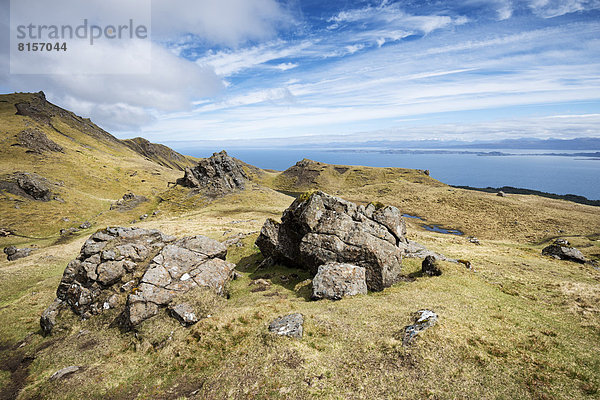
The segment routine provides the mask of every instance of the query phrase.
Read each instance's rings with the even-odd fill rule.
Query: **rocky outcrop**
[[[276,319],[271,322],[268,328],[269,331],[277,335],[283,336],[287,336],[295,338],[302,338],[303,334],[303,328],[304,318],[302,314],[298,313],[295,313],[280,317]]]
[[[13,261],[22,258],[30,256],[32,252],[32,248],[18,248],[14,246],[9,246],[3,249],[4,252],[7,256],[8,261]]]
[[[63,152],[63,147],[48,138],[45,133],[38,129],[34,128],[29,128],[20,132],[16,137],[19,145],[27,148],[29,152],[41,154],[45,152]]]
[[[556,239],[554,243],[546,247],[542,251],[542,255],[550,256],[559,259],[571,261],[579,263],[586,263],[587,261],[584,255],[577,249],[573,247],[570,247],[570,243],[564,239]]]
[[[365,276],[365,268],[350,264],[334,263],[329,263],[318,267],[317,273],[313,279],[312,284],[313,289],[312,296],[313,299],[326,299],[339,300],[346,296],[353,296],[367,293],[367,288]]]
[[[405,237],[406,229],[400,212],[396,207],[370,204],[364,207],[318,191],[311,194],[300,195],[283,214],[281,224],[269,219],[265,223],[256,242],[264,256],[288,265],[307,269],[316,274],[319,266],[331,262],[347,263],[365,268],[367,287],[371,290],[381,290],[395,283],[399,278],[402,260],[409,242]]]
[[[145,320],[158,314],[161,308],[170,307],[172,316],[181,317],[186,324],[191,323],[193,319],[189,314],[199,315],[185,306],[178,307],[177,297],[193,290],[206,288],[220,295],[224,294],[226,284],[231,278],[235,265],[225,260],[227,249],[218,242],[203,236],[185,237],[178,240],[155,230],[128,228],[107,228],[92,235],[85,243],[78,258],[70,262],[65,270],[57,291],[57,299],[42,315],[40,323],[44,333],[50,333],[55,325],[60,311],[69,308],[73,312],[85,319],[112,309],[118,309],[117,323],[125,328],[134,328]]]
[[[434,312],[430,310],[420,310],[416,312],[415,317],[414,323],[405,327],[403,337],[403,346],[411,345],[417,335],[428,329],[436,324],[438,320],[438,315]]]
[[[187,187],[203,190],[208,196],[220,196],[238,190],[243,190],[247,179],[249,179],[242,166],[238,161],[228,155],[224,150],[223,152],[215,153],[209,158],[202,160],[194,168],[186,168],[184,177],[177,180],[177,184]]]

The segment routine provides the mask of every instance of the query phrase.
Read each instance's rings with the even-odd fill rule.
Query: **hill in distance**
[[[41,94],[17,94],[0,96],[1,142],[0,228],[17,233],[0,238],[0,246],[33,247],[33,255],[14,261],[0,260],[0,399],[133,398],[180,399],[260,398],[303,399],[452,399],[456,398],[593,399],[600,394],[600,307],[600,272],[592,266],[541,256],[541,249],[557,237],[565,238],[592,260],[600,260],[600,210],[596,207],[532,195],[488,193],[451,187],[418,170],[337,165],[302,160],[284,171],[266,171],[237,161],[247,177],[244,189],[211,198],[202,190],[170,184],[185,175],[181,168],[192,167],[199,161],[138,139],[122,142],[87,120],[48,103]],[[203,319],[187,328],[171,318],[151,318],[136,332],[121,331],[102,315],[84,320],[68,313],[68,329],[44,337],[38,317],[53,301],[63,272],[91,234],[109,225],[150,228],[175,236],[205,235],[228,245],[227,260],[236,264],[237,278],[228,284],[228,296],[209,302]],[[266,218],[278,220],[297,195],[318,189],[359,204],[378,203],[393,205],[414,218],[405,218],[409,238],[451,258],[469,260],[472,266],[441,261],[442,276],[423,276],[420,259],[403,259],[401,281],[384,290],[337,301],[310,301],[310,277],[306,271],[278,264],[260,266],[264,258],[254,243]],[[17,172],[38,174],[52,191],[46,202],[10,192]],[[274,318],[294,312],[304,314],[303,339],[273,337],[266,328]],[[435,310],[440,322],[422,334],[412,346],[403,346],[403,331],[420,309]],[[49,380],[54,373],[68,366],[78,366],[80,370],[60,380]],[[462,236],[428,231],[424,225],[436,225],[465,232]],[[57,231],[78,225],[86,220],[93,226],[62,236]],[[127,192],[147,200],[116,203]],[[478,236],[480,244],[469,242],[469,236]]]

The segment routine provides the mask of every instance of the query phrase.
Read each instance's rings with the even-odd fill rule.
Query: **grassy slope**
[[[256,272],[261,257],[254,244],[256,233],[244,239],[244,247],[231,247],[227,258],[236,263],[242,276],[230,284],[230,299],[210,301],[211,315],[191,328],[183,328],[170,319],[153,318],[136,337],[105,326],[111,315],[87,321],[73,320],[72,330],[44,339],[39,333],[38,316],[51,301],[64,267],[78,252],[85,236],[70,243],[46,247],[28,258],[12,262],[0,261],[0,357],[9,361],[34,354],[20,398],[213,398],[415,398],[500,398],[567,399],[600,397],[600,313],[600,272],[589,266],[541,257],[542,239],[556,235],[557,226],[567,231],[567,236],[588,255],[600,253],[597,235],[599,212],[596,208],[529,196],[496,196],[450,188],[414,170],[354,168],[341,173],[332,166],[321,166],[315,185],[354,201],[379,201],[399,205],[403,212],[424,216],[431,222],[459,228],[482,239],[481,247],[468,243],[465,238],[426,232],[409,219],[409,237],[451,257],[471,260],[476,271],[445,263],[442,277],[429,278],[418,276],[419,260],[405,260],[404,272],[417,280],[399,283],[384,291],[337,302],[308,301],[307,273],[278,266]],[[292,198],[253,183],[248,190],[211,202],[180,188],[159,193],[164,202],[152,201],[151,206],[162,213],[137,225],[156,228],[175,235],[204,234],[220,240],[237,233],[258,231],[266,217],[277,217],[291,203]],[[265,333],[270,319],[295,310],[305,314],[305,337],[300,341],[272,337]],[[411,322],[411,313],[422,308],[434,309],[440,316],[440,323],[417,339],[415,346],[402,348],[400,335],[404,326]],[[255,180],[280,190],[302,191],[288,175],[255,172]],[[55,384],[46,380],[54,371],[72,364],[86,366],[83,371]],[[267,277],[273,284],[266,292],[252,292],[249,282],[259,277]],[[9,388],[16,375],[0,370],[0,387]],[[114,221],[128,222],[130,215],[115,214]],[[508,222],[519,220],[515,228]]]
[[[141,156],[116,140],[100,140],[69,125],[64,118],[54,117],[51,124],[63,134],[57,132],[46,124],[25,116],[15,115],[15,103],[31,100],[34,95],[28,94],[0,95],[0,120],[2,124],[0,135],[0,179],[16,171],[34,172],[56,183],[51,189],[66,202],[60,203],[56,201],[44,202],[35,201],[5,193],[0,193],[0,227],[12,229],[20,235],[57,239],[59,229],[75,226],[86,220],[104,224],[123,220],[124,216],[114,211],[109,213],[110,204],[129,191],[149,197],[167,189],[167,182],[176,180],[182,173],[157,164]],[[26,148],[13,145],[17,143],[15,136],[24,129],[34,127],[44,132],[48,138],[65,148],[63,153],[49,152],[42,154],[28,153]],[[137,217],[146,210],[142,207],[136,214],[128,215],[129,219]],[[13,244],[4,239],[0,245]],[[70,218],[68,223],[61,218]],[[22,239],[16,238],[17,244]]]

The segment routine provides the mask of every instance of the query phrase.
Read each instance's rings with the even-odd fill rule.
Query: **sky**
[[[523,137],[549,138],[600,137],[600,0],[491,0],[423,1],[300,0],[152,0],[152,56],[150,73],[118,75],[78,74],[25,75],[9,74],[6,35],[0,41],[3,54],[0,63],[0,92],[43,90],[50,101],[90,119],[120,138],[142,136],[155,142],[206,141],[243,144],[302,143],[338,140],[400,140],[404,139],[491,140]],[[2,29],[9,25],[8,0],[2,0]]]

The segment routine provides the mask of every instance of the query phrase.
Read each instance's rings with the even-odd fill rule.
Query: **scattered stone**
[[[209,289],[219,295],[225,295],[225,284],[231,279],[235,265],[225,261],[227,250],[221,243],[203,236],[185,237],[178,240],[155,230],[115,227],[94,233],[83,245],[79,257],[69,263],[57,290],[57,300],[43,313],[40,323],[45,333],[52,333],[60,307],[67,308],[84,319],[115,308],[119,311],[119,324],[124,328],[132,328],[158,313],[159,309],[170,306],[173,299],[192,290]]]
[[[569,242],[564,239],[556,239],[554,243],[546,247],[542,251],[542,255],[550,256],[559,259],[571,261],[579,263],[584,263],[587,261],[584,255],[577,249],[573,247],[569,247]]]
[[[263,226],[256,243],[264,256],[287,265],[303,268],[317,274],[318,266],[333,262],[348,263],[366,268],[367,287],[371,290],[382,290],[399,280],[402,259],[409,243],[405,237],[406,229],[400,211],[392,206],[361,206],[319,191],[311,194],[298,197],[283,214],[281,224],[269,218]]]
[[[20,145],[28,149],[28,152],[36,153],[40,154],[47,151],[54,152],[63,152],[63,147],[54,142],[47,137],[45,133],[38,129],[34,128],[29,128],[22,131],[16,136],[19,144]]]
[[[280,317],[276,319],[271,322],[268,328],[270,332],[274,333],[281,336],[287,336],[297,338],[302,338],[303,332],[303,327],[304,319],[302,314],[298,313],[295,313]]]
[[[50,334],[56,324],[56,320],[61,310],[66,307],[64,303],[61,299],[56,298],[52,304],[42,313],[40,320],[40,325],[44,334]]]
[[[438,319],[438,315],[434,312],[430,310],[418,310],[415,316],[415,320],[414,324],[406,326],[404,329],[403,346],[411,345],[415,337],[422,332],[433,326],[437,323]]]
[[[271,287],[271,282],[266,280],[267,279],[256,279],[252,281],[251,281],[249,285],[250,286],[256,286],[250,291],[252,292],[256,292],[265,291],[269,288]]]
[[[456,261],[459,263],[465,265],[466,268],[470,270],[472,269],[472,267],[471,262],[467,260],[460,259]]]
[[[148,214],[144,214],[139,217],[140,220],[144,220],[148,218]]]
[[[209,196],[220,196],[238,190],[243,190],[248,176],[239,161],[231,157],[224,150],[218,153],[215,153],[209,158],[201,160],[195,167],[185,169],[184,177],[178,179],[177,184],[187,187],[204,190]]]
[[[312,295],[313,299],[326,299],[339,300],[346,296],[353,296],[367,293],[367,288],[365,276],[366,272],[365,268],[350,264],[334,263],[329,263],[318,267],[317,273],[313,279],[312,284],[313,290]]]
[[[153,212],[152,215],[155,216],[159,215],[161,212],[160,210],[157,210]]]
[[[32,252],[32,248],[18,248],[14,246],[9,246],[3,249],[4,252],[7,256],[8,261],[12,261],[30,256]]]
[[[124,194],[122,198],[116,202],[111,205],[110,210],[116,210],[122,212],[132,210],[140,204],[149,200],[145,197],[136,195],[130,192],[129,193]]]
[[[428,176],[430,175],[430,169],[429,171],[428,169],[424,171],[424,174]]]
[[[169,308],[171,315],[179,321],[182,325],[186,326],[190,326],[198,322],[199,318],[196,313],[192,306],[186,303],[181,303]]]
[[[474,244],[479,245],[481,244],[478,238],[474,237],[469,237],[469,242]]]
[[[440,276],[442,273],[437,262],[436,258],[434,256],[428,255],[424,260],[423,259],[421,272],[426,275],[431,276]]]
[[[497,194],[497,196],[501,197],[505,197],[506,195],[503,191],[499,191]]]
[[[74,373],[80,370],[80,366],[70,366],[62,369],[58,371],[51,375],[52,376],[48,379],[51,381],[55,381],[60,379],[66,376]]]
[[[79,228],[83,230],[91,228],[92,224],[88,221],[86,221],[82,223],[79,227]]]
[[[13,234],[14,233],[10,230],[5,228],[0,228],[0,237],[7,237]]]
[[[77,228],[72,227],[70,228],[64,229],[60,229],[59,233],[60,233],[61,236],[70,235],[77,233],[80,230]]]

